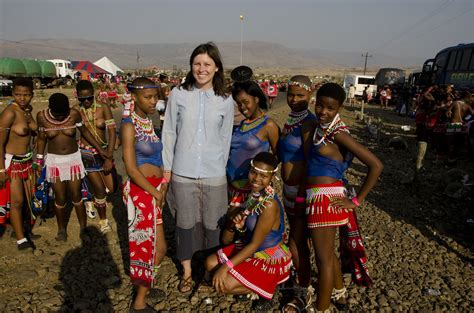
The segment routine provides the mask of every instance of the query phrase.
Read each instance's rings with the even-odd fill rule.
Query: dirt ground
[[[384,110],[372,105],[365,109],[372,123],[377,124],[377,136],[367,131],[366,123],[355,119],[359,108],[343,110],[342,116],[349,126],[354,137],[372,150],[384,163],[384,171],[377,185],[358,212],[363,237],[367,252],[369,269],[375,285],[370,289],[355,286],[350,280],[350,275],[345,275],[350,311],[357,312],[403,311],[418,312],[446,311],[451,312],[469,312],[474,305],[473,237],[474,231],[473,186],[458,183],[459,193],[454,194],[446,188],[464,175],[469,175],[471,183],[474,177],[474,161],[472,156],[449,167],[435,164],[432,149],[428,152],[421,181],[417,184],[409,183],[412,177],[416,150],[413,119],[399,116],[391,110]],[[106,236],[99,233],[96,220],[90,220],[92,240],[81,241],[75,213],[71,215],[68,226],[69,242],[61,243],[55,242],[56,224],[54,217],[36,225],[33,233],[41,236],[35,243],[37,248],[33,254],[19,254],[8,230],[0,240],[0,312],[50,312],[54,311],[95,312],[127,312],[131,300],[132,288],[127,273],[128,257],[126,212],[121,199],[122,195],[118,192],[109,199],[108,212],[114,231]],[[151,304],[158,310],[173,312],[203,311],[230,312],[250,311],[250,301],[243,301],[230,296],[217,295],[214,291],[196,292],[189,296],[183,296],[177,291],[178,271],[172,256],[174,249],[172,218],[168,213],[164,217],[170,251],[162,264],[158,287],[166,291],[167,300]],[[274,107],[268,114],[282,127],[289,111],[285,103],[284,95],[280,94]],[[356,161],[347,173],[350,183],[356,187],[362,183],[366,170],[362,164]],[[56,90],[36,90],[33,105],[35,112],[47,105],[47,97]],[[407,148],[398,150],[389,147],[390,140],[398,135],[407,143]],[[121,153],[117,151],[115,157],[119,174],[125,176]],[[274,312],[280,309],[279,295],[274,301]],[[120,109],[113,109],[114,117],[120,118]],[[60,90],[71,97],[72,89]],[[0,108],[5,107],[6,99],[0,99]],[[411,126],[409,131],[401,130],[402,125]],[[313,286],[317,276],[313,267]]]

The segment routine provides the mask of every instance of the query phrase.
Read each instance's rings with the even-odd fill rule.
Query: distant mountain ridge
[[[20,41],[0,41],[0,57],[15,57],[20,58],[86,60],[95,61],[106,56],[120,67],[126,69],[145,68],[153,66],[166,69],[176,68],[187,69],[190,54],[198,43],[165,43],[132,45],[76,39],[33,39]],[[259,41],[243,42],[243,63],[254,68],[305,69],[331,69],[339,71],[360,71],[364,63],[361,52],[341,52],[319,49],[306,50],[289,48],[281,44]],[[380,67],[420,67],[424,60],[406,59],[380,54],[368,59],[368,69],[374,71]],[[216,42],[221,52],[226,68],[231,68],[240,64],[240,42]]]

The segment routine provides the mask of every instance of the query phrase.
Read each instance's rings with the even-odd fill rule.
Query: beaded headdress
[[[257,171],[264,173],[270,173],[272,174],[277,172],[278,170],[278,166],[273,170],[266,170],[259,168],[254,165],[253,160],[251,160],[250,163],[251,163],[251,167]]]
[[[135,86],[131,84],[128,84],[127,87],[128,90],[135,90],[140,89],[138,90],[145,89],[160,88],[160,86],[158,85],[149,85],[139,86]]]
[[[312,91],[312,88],[306,84],[301,82],[295,81],[291,81],[291,79],[288,83],[289,86],[297,86],[302,88],[310,92]]]

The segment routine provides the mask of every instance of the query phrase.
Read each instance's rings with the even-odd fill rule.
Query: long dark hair
[[[191,54],[189,63],[190,65],[190,70],[187,75],[184,82],[181,86],[187,90],[191,90],[195,83],[195,79],[192,72],[192,67],[194,59],[197,55],[203,54],[207,54],[215,63],[218,70],[214,75],[212,83],[214,92],[217,96],[227,97],[224,78],[224,71],[220,53],[216,45],[212,42],[207,42],[209,43],[201,44],[195,48]]]
[[[234,100],[235,100],[238,94],[243,91],[244,92],[251,96],[256,97],[259,99],[258,105],[261,109],[266,110],[267,110],[268,106],[267,105],[267,99],[265,95],[259,85],[254,81],[246,81],[244,82],[235,82],[233,85],[232,92],[232,96]]]

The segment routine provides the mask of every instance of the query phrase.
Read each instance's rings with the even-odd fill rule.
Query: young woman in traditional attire
[[[305,152],[307,156],[307,188],[306,192],[307,220],[315,252],[318,271],[316,312],[330,312],[331,298],[341,305],[345,303],[346,288],[344,288],[340,264],[334,250],[336,233],[337,228],[341,227],[341,259],[349,259],[353,272],[353,278],[356,283],[368,285],[371,281],[366,270],[366,260],[362,240],[359,235],[354,211],[366,197],[377,181],[383,167],[381,162],[366,148],[352,138],[347,127],[340,118],[339,114],[346,97],[345,93],[341,86],[333,83],[327,83],[318,90],[315,107],[315,112],[318,122],[314,132],[309,132],[304,135]],[[368,167],[368,173],[357,195],[348,195],[344,187],[343,176],[351,162],[354,155]]]
[[[81,181],[85,175],[85,171],[78,145],[76,139],[76,128],[80,130],[81,134],[99,153],[105,159],[109,158],[109,154],[99,144],[83,123],[80,112],[74,108],[70,109],[68,97],[60,93],[55,93],[49,97],[49,105],[47,109],[41,111],[37,113],[38,131],[37,154],[36,158],[39,168],[42,168],[43,162],[46,167],[46,180],[52,184],[55,201],[54,205],[58,226],[58,232],[56,240],[66,242],[67,238],[65,212],[67,188],[74,206],[81,230],[85,229],[87,222],[87,217],[81,193]],[[44,159],[46,143],[48,143],[47,154]]]
[[[248,294],[253,292],[267,300],[272,300],[276,286],[289,278],[291,263],[291,253],[283,241],[284,227],[284,210],[270,182],[278,169],[278,162],[275,156],[268,152],[261,152],[251,162],[251,167],[248,177],[252,192],[241,209],[232,216],[228,215],[226,227],[223,232],[222,240],[226,246],[207,258],[206,263],[206,269],[213,274],[213,285],[218,292],[229,294]],[[234,241],[241,237],[242,241]]]
[[[161,289],[153,289],[155,276],[167,249],[162,222],[162,211],[167,190],[167,180],[163,177],[162,144],[155,132],[152,122],[149,116],[155,113],[158,96],[157,86],[149,78],[141,77],[135,79],[128,88],[132,93],[132,98],[134,102],[134,108],[130,115],[122,120],[121,129],[121,135],[123,151],[123,159],[128,178],[123,189],[123,199],[128,211],[128,223],[130,262],[130,274],[132,283],[136,286],[136,294],[130,312],[156,312],[146,304],[146,297],[164,298],[165,294]]]

